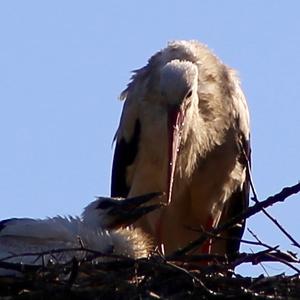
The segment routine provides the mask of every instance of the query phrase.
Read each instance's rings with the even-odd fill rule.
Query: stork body
[[[111,196],[135,196],[150,192],[166,192],[167,207],[144,216],[136,225],[152,236],[158,245],[163,244],[166,253],[169,254],[198,237],[199,233],[195,229],[209,229],[242,211],[248,204],[248,193],[249,189],[246,177],[246,161],[244,153],[249,156],[249,117],[247,105],[234,71],[226,66],[205,46],[195,41],[175,41],[151,57],[147,65],[136,71],[130,83],[121,96],[125,101],[119,127],[116,134],[116,145],[113,164]],[[231,255],[239,249],[239,241],[223,241],[214,241],[211,247],[201,250],[207,252]],[[244,224],[239,224],[234,228],[229,229],[223,236],[240,238],[244,229]]]
[[[78,259],[82,259],[90,253],[83,250],[84,251],[62,251],[58,253],[51,253],[40,255],[38,253],[56,250],[71,249],[80,248],[92,250],[109,255],[123,255],[133,258],[146,257],[151,249],[151,244],[148,237],[140,232],[140,230],[130,229],[125,227],[140,216],[158,207],[159,206],[139,206],[153,198],[156,194],[151,194],[124,200],[100,197],[85,208],[81,217],[57,217],[45,219],[14,218],[0,221],[0,261],[18,263],[38,265],[47,264],[50,260],[55,263],[64,263],[70,261],[74,256]],[[2,274],[7,274],[7,272],[0,269]]]

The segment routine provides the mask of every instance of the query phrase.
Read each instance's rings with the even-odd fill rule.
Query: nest
[[[261,246],[264,250],[254,253],[240,253],[229,259],[224,256],[210,254],[204,255],[193,255],[191,250],[197,247],[210,238],[217,238],[220,233],[240,220],[246,219],[259,212],[266,213],[265,209],[275,203],[284,201],[287,197],[300,191],[300,183],[293,186],[284,188],[281,192],[261,202],[255,199],[256,203],[241,214],[209,232],[203,232],[198,239],[167,258],[156,251],[148,257],[135,260],[127,257],[107,255],[84,248],[76,249],[54,249],[47,253],[40,253],[40,256],[58,253],[64,251],[79,251],[87,253],[85,258],[79,261],[74,258],[66,263],[55,262],[42,266],[28,265],[12,263],[4,259],[0,260],[0,267],[17,274],[0,277],[0,299],[126,299],[300,299],[300,271],[297,266],[300,262],[296,255],[291,252],[283,252],[277,247],[272,247],[263,243],[253,234],[255,241],[240,241]],[[275,262],[283,263],[294,271],[294,275],[290,276],[280,275],[269,277],[262,276],[254,278],[240,276],[234,272],[235,267],[247,263],[258,264],[262,262]],[[286,236],[296,248],[300,248],[298,242],[274,219],[267,212],[267,215]]]
[[[255,278],[237,276],[229,269],[230,263],[220,262],[207,266],[199,266],[199,260],[210,258],[205,256],[193,257],[187,256],[175,261],[169,261],[159,255],[155,254],[148,258],[135,260],[126,258],[118,258],[114,261],[103,263],[94,263],[90,261],[77,262],[75,259],[64,265],[56,264],[47,267],[19,266],[23,277],[0,277],[0,299],[127,299],[299,299],[300,293],[300,277],[296,275],[287,277],[282,275],[271,277],[262,276]],[[11,264],[11,269],[17,269],[17,265]],[[264,257],[261,252],[260,260]],[[269,253],[271,257],[275,253]]]

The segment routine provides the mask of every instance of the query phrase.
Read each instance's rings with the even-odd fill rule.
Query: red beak
[[[172,196],[174,177],[176,166],[177,157],[181,141],[182,128],[184,123],[185,116],[185,112],[184,105],[179,106],[175,106],[171,108],[168,114],[168,167],[167,188],[168,186],[167,195],[168,203],[169,205],[172,199]]]

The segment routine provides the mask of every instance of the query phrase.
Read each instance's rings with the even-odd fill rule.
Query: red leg
[[[155,225],[155,234],[157,242],[159,249],[163,255],[164,253],[165,255],[162,241],[162,225],[164,213],[164,211],[162,211],[161,215],[160,215],[158,220]]]
[[[202,246],[200,249],[200,252],[204,254],[209,254],[211,253],[212,243],[212,239],[208,239]],[[210,216],[205,226],[204,227],[205,231],[210,231],[213,227],[213,218],[211,217]]]

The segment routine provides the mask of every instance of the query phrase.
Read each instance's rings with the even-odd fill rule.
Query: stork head
[[[160,74],[160,92],[163,97],[166,104],[169,108],[175,107],[179,107],[183,105],[187,105],[191,100],[197,93],[198,71],[197,66],[193,63],[189,61],[183,61],[176,59],[169,62],[162,67]]]
[[[167,108],[168,114],[168,174],[167,185],[168,189],[167,193],[168,203],[171,203],[174,176],[176,165],[177,157],[180,147],[182,132],[185,126],[189,126],[189,119],[188,121],[189,110],[198,106],[198,98],[197,94],[198,82],[198,69],[196,65],[189,61],[172,60],[165,65],[161,70],[160,77],[160,91],[163,101]]]
[[[94,228],[110,229],[114,229],[123,228],[129,226],[139,218],[144,215],[162,206],[162,204],[144,205],[147,202],[161,195],[160,193],[152,193],[144,195],[125,199],[123,198],[114,198],[100,197],[96,200],[90,203],[84,210],[82,216],[83,221],[85,224]]]

